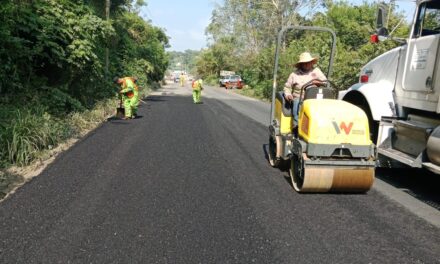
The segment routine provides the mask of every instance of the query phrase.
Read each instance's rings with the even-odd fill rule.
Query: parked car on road
[[[221,76],[219,80],[219,86],[221,87],[225,87],[225,82],[229,79],[229,75],[225,75],[227,76]]]
[[[224,87],[227,89],[231,89],[235,88],[239,89],[243,88],[244,85],[240,75],[229,75],[228,78],[224,80]]]

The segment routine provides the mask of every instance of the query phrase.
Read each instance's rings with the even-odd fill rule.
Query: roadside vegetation
[[[309,25],[330,27],[335,30],[338,37],[336,58],[332,80],[339,89],[346,89],[357,80],[360,67],[373,57],[397,45],[391,41],[373,45],[368,42],[369,36],[374,30],[376,6],[366,2],[356,7],[343,2],[328,0],[297,1],[287,0],[266,1],[254,0],[225,0],[213,10],[211,23],[205,30],[210,39],[210,46],[202,51],[164,52],[169,45],[168,38],[163,30],[142,19],[139,14],[140,8],[147,3],[143,0],[87,0],[83,1],[65,0],[10,0],[0,5],[0,58],[1,62],[0,69],[0,191],[10,188],[10,182],[21,178],[3,170],[14,165],[22,166],[30,164],[67,139],[75,137],[99,124],[115,112],[117,87],[111,82],[114,76],[130,75],[138,77],[141,92],[145,93],[163,79],[166,70],[185,70],[192,74],[198,74],[209,83],[217,84],[220,70],[234,71],[241,75],[247,85],[242,92],[259,98],[269,98],[271,93],[275,43],[277,31],[284,25]],[[299,53],[306,50],[320,56],[320,67],[325,71],[328,66],[329,35],[294,32],[287,35],[283,42],[278,83],[282,84],[292,70]],[[388,27],[393,29],[404,15],[400,14],[391,16]],[[402,23],[395,32],[395,36],[405,36],[408,26]]]
[[[170,73],[174,71],[184,71],[188,73],[193,75],[197,73],[196,62],[197,57],[200,53],[200,51],[190,50],[186,50],[183,52],[175,51],[171,51],[168,53],[169,57],[169,69],[168,67],[169,73]]]
[[[56,147],[59,143],[76,136],[105,120],[114,113],[117,102],[117,87],[112,82],[113,76],[137,76],[143,93],[162,80],[168,65],[168,56],[164,50],[168,45],[168,39],[163,30],[142,19],[139,14],[139,9],[145,1],[112,0],[109,12],[109,19],[106,19],[106,1],[98,0],[77,1],[69,0],[42,0],[32,1],[10,0],[0,6],[0,57],[2,62],[0,66],[0,170],[15,165],[27,165],[40,157],[46,151]],[[4,173],[0,173],[0,186],[4,186],[12,178]]]
[[[246,94],[261,98],[271,98],[274,56],[277,33],[283,26],[298,25],[329,27],[335,31],[337,36],[337,50],[331,78],[337,89],[346,89],[358,81],[360,68],[367,62],[385,51],[395,47],[399,44],[391,40],[376,44],[369,43],[370,35],[374,32],[377,8],[376,4],[365,1],[361,5],[354,6],[344,1],[320,0],[311,1],[307,0],[298,1],[284,0],[271,1],[243,0],[225,0],[223,4],[216,7],[212,14],[212,20],[206,30],[211,42],[210,46],[199,55],[197,61],[197,71],[206,80],[212,84],[217,84],[219,76],[221,70],[234,71],[241,76],[247,86],[242,92]],[[281,50],[278,84],[280,89],[293,69],[300,53],[307,51],[319,57],[319,67],[327,73],[330,52],[331,36],[326,33],[308,33],[297,31],[290,31],[283,40]],[[389,22],[389,28],[394,28],[404,18],[404,14],[392,12]],[[393,35],[403,37],[407,36],[408,26],[404,20],[397,28]]]

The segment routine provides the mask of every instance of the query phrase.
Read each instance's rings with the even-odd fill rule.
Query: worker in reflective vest
[[[192,86],[193,94],[193,98],[194,104],[201,104],[201,92],[203,89],[203,81],[201,78],[197,78],[193,81]]]
[[[113,81],[121,86],[121,88],[119,92],[121,94],[125,110],[125,118],[123,119],[128,119],[135,118],[137,115],[137,110],[139,102],[139,90],[137,85],[136,84],[136,78],[132,77],[125,77],[121,78],[117,77]]]
[[[184,86],[185,82],[185,76],[182,72],[179,77],[180,85],[182,88]]]

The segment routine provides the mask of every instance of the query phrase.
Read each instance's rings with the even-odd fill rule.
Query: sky
[[[170,37],[171,50],[178,51],[184,51],[188,49],[195,50],[199,50],[205,47],[207,43],[205,33],[205,28],[210,24],[211,14],[215,6],[216,1],[212,0],[147,0],[147,6],[141,9],[141,14],[144,19],[151,20],[153,25],[163,28],[168,36]]]
[[[161,28],[165,29],[166,34],[170,37],[170,50],[174,51],[199,50],[207,46],[207,38],[205,34],[205,28],[209,25],[212,11],[215,7],[217,2],[221,4],[222,0],[147,0],[147,6],[141,9],[141,14],[144,19],[151,20],[152,24]],[[400,10],[407,12],[407,18],[409,21],[412,17],[415,4],[409,0],[405,0],[396,2]],[[348,2],[355,4],[360,4],[364,0],[351,0]],[[370,0],[367,2],[377,2]]]

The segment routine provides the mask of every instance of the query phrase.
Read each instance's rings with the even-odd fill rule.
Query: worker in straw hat
[[[285,99],[293,103],[293,109],[294,119],[296,123],[298,119],[298,108],[299,100],[301,89],[303,85],[313,80],[313,84],[317,86],[322,86],[327,79],[320,69],[314,65],[318,62],[318,58],[314,57],[308,52],[305,52],[300,54],[298,62],[295,64],[296,70],[291,73],[284,87],[284,95]]]

